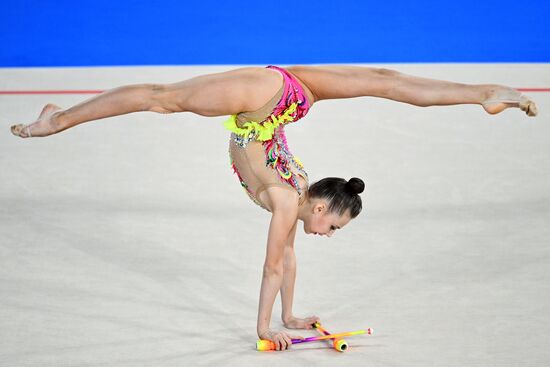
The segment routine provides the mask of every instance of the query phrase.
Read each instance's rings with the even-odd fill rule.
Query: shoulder
[[[300,197],[296,190],[290,186],[285,184],[280,185],[272,186],[267,189],[266,188],[267,200],[271,209],[274,214],[277,212],[283,212],[289,215],[293,214],[297,215]]]

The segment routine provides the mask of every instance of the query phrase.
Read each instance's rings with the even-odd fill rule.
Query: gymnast
[[[258,338],[274,341],[277,350],[285,350],[292,344],[291,339],[300,337],[270,328],[272,310],[277,294],[281,292],[282,320],[285,327],[291,329],[310,329],[313,323],[320,321],[316,315],[303,318],[295,317],[292,311],[296,266],[294,243],[298,220],[302,221],[305,233],[330,237],[359,214],[362,208],[361,194],[365,183],[359,178],[346,179],[329,177],[309,185],[307,175],[301,162],[290,151],[285,137],[284,126],[303,118],[314,103],[324,100],[368,96],[385,98],[418,106],[480,104],[488,114],[496,114],[510,107],[518,107],[529,116],[536,116],[537,110],[535,103],[515,89],[495,84],[469,85],[417,77],[384,68],[326,65],[328,66],[248,67],[202,76],[171,84],[142,84],[122,86],[107,91],[65,110],[53,104],[46,105],[36,121],[28,125],[20,124],[11,127],[11,133],[22,138],[43,137],[57,133],[84,122],[140,111],[150,111],[160,113],[191,112],[203,116],[230,116],[223,125],[231,132],[229,147],[232,167],[245,191],[254,202],[271,213],[260,294],[257,327]]]

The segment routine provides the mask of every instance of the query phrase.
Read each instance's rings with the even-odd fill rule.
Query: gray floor
[[[321,102],[305,119],[287,129],[291,149],[303,160],[313,181],[326,176],[360,177],[366,180],[365,211],[345,229],[330,239],[297,234],[298,278],[294,305],[297,316],[317,314],[330,332],[374,328],[375,335],[349,338],[350,350],[341,355],[322,343],[300,344],[285,352],[263,353],[254,351],[256,314],[269,214],[252,205],[228,167],[227,133],[221,125],[223,118],[139,113],[85,124],[48,138],[22,140],[10,135],[9,125],[33,120],[47,101],[68,107],[88,97],[80,95],[38,95],[0,96],[0,366],[280,366],[327,365],[358,366],[541,366],[549,364],[550,252],[550,93],[530,93],[539,104],[540,116],[529,119],[516,109],[494,116],[486,115],[479,106],[421,108],[373,98]],[[105,89],[124,84],[147,82],[170,82],[231,67],[0,69],[0,89]],[[518,87],[550,87],[550,66],[546,64],[506,65],[385,65],[411,74],[470,83],[500,83]],[[277,300],[271,326],[281,327]]]

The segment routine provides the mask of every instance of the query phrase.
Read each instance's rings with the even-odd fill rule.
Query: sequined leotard
[[[229,150],[231,165],[245,191],[254,202],[265,209],[270,210],[260,199],[260,194],[269,187],[277,186],[297,191],[300,196],[300,201],[304,200],[308,185],[307,175],[301,162],[290,152],[285,135],[284,125],[298,120],[307,114],[310,106],[301,84],[287,70],[274,66],[267,67],[278,71],[282,74],[284,82],[277,94],[265,105],[257,111],[240,113],[232,116],[224,123],[225,127],[232,132],[229,145]]]

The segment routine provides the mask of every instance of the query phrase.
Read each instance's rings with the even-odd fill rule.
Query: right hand
[[[285,350],[290,347],[292,343],[291,339],[304,339],[302,336],[291,335],[284,331],[276,331],[269,329],[259,334],[260,339],[271,340],[275,345],[276,350]]]

